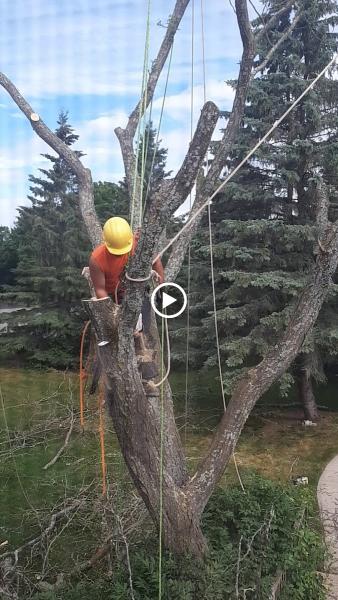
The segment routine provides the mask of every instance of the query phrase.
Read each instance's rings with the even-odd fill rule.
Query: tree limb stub
[[[94,206],[93,189],[91,174],[90,170],[84,167],[76,153],[55,134],[48,127],[35,112],[16,87],[4,74],[0,72],[0,84],[9,94],[17,106],[29,121],[33,129],[40,138],[44,141],[62,158],[63,158],[73,173],[77,176],[79,187],[79,195],[80,207],[83,218],[87,228],[88,234],[93,245],[100,244],[102,237],[102,231],[96,213]]]
[[[200,117],[192,140],[189,146],[188,152],[183,162],[181,167],[172,182],[172,186],[168,191],[169,197],[166,205],[164,202],[163,211],[167,217],[169,209],[172,214],[181,205],[190,193],[209,147],[211,139],[213,133],[219,117],[219,108],[212,102],[208,100],[202,109]]]
[[[308,284],[301,294],[295,307],[287,328],[285,332],[277,343],[257,366],[249,370],[237,385],[233,393],[226,411],[219,425],[207,455],[198,468],[195,474],[186,488],[186,492],[191,495],[200,511],[202,511],[211,494],[214,487],[219,480],[232,454],[244,425],[249,415],[260,396],[282,375],[298,354],[307,333],[315,323],[324,300],[329,290],[338,262],[338,223],[328,225],[326,232],[324,243],[328,253],[318,255],[314,272]]]

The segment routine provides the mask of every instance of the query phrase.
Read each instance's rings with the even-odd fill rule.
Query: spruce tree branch
[[[0,84],[8,93],[21,111],[29,121],[36,134],[44,141],[64,160],[73,173],[77,176],[79,188],[79,199],[81,212],[90,238],[93,245],[100,243],[102,236],[101,228],[95,211],[92,179],[90,170],[85,168],[75,152],[54,133],[53,133],[32,108],[13,83],[0,71]]]
[[[294,3],[294,0],[289,0],[282,8],[273,15],[259,31],[255,36],[256,42],[257,43],[261,40],[264,35],[271,29],[272,29],[280,17],[286,12],[291,9]]]
[[[258,72],[263,71],[271,59],[274,54],[278,49],[290,35],[295,28],[299,21],[303,13],[298,13],[295,17],[290,26],[279,39],[274,46],[270,49],[265,58],[262,62],[253,69],[252,74],[253,78]]]
[[[226,411],[218,427],[206,456],[185,488],[185,491],[195,503],[198,511],[202,511],[228,463],[232,455],[238,439],[246,421],[257,401],[287,369],[298,354],[300,350],[306,335],[315,323],[323,303],[332,283],[332,277],[337,269],[338,261],[338,222],[327,226],[323,239],[325,253],[318,254],[316,263],[308,284],[301,293],[295,306],[287,328],[285,332],[257,366],[250,369],[238,383],[235,388]]]

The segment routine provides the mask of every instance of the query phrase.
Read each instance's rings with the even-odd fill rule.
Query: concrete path
[[[317,494],[324,531],[326,544],[330,554],[330,558],[326,566],[326,574],[327,600],[338,600],[338,456],[336,456],[326,467],[321,476],[318,485]]]

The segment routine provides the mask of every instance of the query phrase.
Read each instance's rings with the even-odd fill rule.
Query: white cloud
[[[180,121],[187,122],[188,118],[190,123],[190,119],[192,96],[190,88],[187,88],[180,93],[167,96],[165,100],[165,106],[164,110],[165,116]],[[230,108],[234,97],[234,92],[232,88],[224,82],[218,81],[208,81],[206,99],[214,101],[218,106],[222,110]],[[198,119],[200,111],[204,103],[204,92],[203,85],[201,84],[193,87],[194,121]],[[153,105],[153,110],[160,110],[162,105],[163,98],[158,98]]]

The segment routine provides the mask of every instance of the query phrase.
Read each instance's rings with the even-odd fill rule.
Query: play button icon
[[[174,318],[180,315],[185,310],[187,303],[187,297],[183,288],[175,283],[164,283],[154,288],[151,298],[151,304],[156,314],[164,318]],[[168,311],[166,309],[174,304],[175,302],[176,306]]]
[[[176,298],[170,295],[165,292],[163,292],[162,303],[162,309],[165,309],[169,306],[175,302],[176,302]]]

